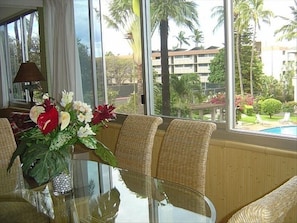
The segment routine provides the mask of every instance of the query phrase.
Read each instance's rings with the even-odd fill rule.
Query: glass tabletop
[[[205,196],[187,187],[169,182],[134,172],[118,168],[114,168],[104,164],[88,160],[73,160],[73,180],[74,188],[72,193],[66,195],[54,196],[51,192],[50,184],[38,189],[22,190],[23,197],[36,207],[37,211],[45,213],[53,219],[53,222],[95,222],[130,223],[137,222],[160,223],[201,222],[210,223],[215,222],[216,216],[216,211],[211,201]]]

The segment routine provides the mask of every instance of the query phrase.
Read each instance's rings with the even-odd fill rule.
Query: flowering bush
[[[30,113],[30,117],[37,125],[29,130],[24,132],[21,137],[18,146],[11,159],[8,169],[9,170],[17,156],[20,156],[24,173],[28,176],[33,177],[38,184],[45,183],[62,172],[67,168],[67,164],[65,160],[69,155],[69,147],[79,143],[84,145],[88,148],[94,150],[97,155],[104,161],[113,166],[116,166],[116,159],[110,150],[96,138],[96,134],[102,128],[107,127],[108,121],[116,118],[114,111],[115,107],[112,105],[100,105],[92,111],[90,106],[80,101],[73,101],[73,92],[69,92],[63,91],[61,101],[58,105],[48,94],[44,94],[41,99],[37,100],[36,105],[31,108]]]
[[[226,96],[224,92],[223,93],[219,92],[217,94],[212,96],[209,101],[211,102],[209,103],[216,104],[225,104],[226,102],[225,103],[225,98]]]

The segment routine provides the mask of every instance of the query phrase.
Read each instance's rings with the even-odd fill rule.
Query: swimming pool
[[[282,127],[277,127],[260,130],[263,132],[277,134],[293,136],[297,136],[297,126],[280,126]]]

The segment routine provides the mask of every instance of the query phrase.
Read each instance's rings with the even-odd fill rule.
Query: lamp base
[[[35,104],[33,100],[34,91],[33,86],[29,89],[29,93],[30,99],[31,107]]]

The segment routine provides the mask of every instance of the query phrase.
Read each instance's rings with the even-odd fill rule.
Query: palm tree
[[[193,33],[194,34],[189,37],[193,39],[191,40],[195,43],[195,47],[198,47],[199,43],[203,43],[204,39],[202,31],[201,31],[197,29],[195,29]],[[202,44],[201,47],[202,49]]]
[[[294,6],[290,6],[291,12],[293,16],[293,19],[288,18],[283,16],[276,16],[283,19],[288,22],[288,23],[275,31],[275,35],[280,34],[279,40],[281,40],[285,39],[289,41],[294,40],[292,39],[297,39],[297,0],[294,0],[295,4],[295,8]]]
[[[246,6],[241,0],[235,0],[233,8],[234,8],[234,22],[235,42],[235,52],[237,64],[238,73],[239,77],[240,93],[242,95],[244,95],[243,81],[241,68],[240,55],[240,42],[241,36],[247,28],[248,26],[246,22],[242,19],[243,15],[241,13]],[[217,19],[217,25],[214,27],[213,32],[214,32],[220,27],[224,24],[224,7],[222,6],[217,6],[212,8],[212,11],[211,18],[215,17],[219,17]]]
[[[140,25],[139,8],[139,4],[138,0],[114,0],[109,3],[109,10],[110,16],[103,16],[108,25],[116,30],[121,31],[125,36],[133,52],[133,58],[136,65],[137,77],[137,95],[140,96],[143,92],[142,64],[141,38]],[[142,113],[143,108],[140,102],[138,102],[138,109],[137,113]]]
[[[178,36],[175,36],[178,41],[179,45],[179,48],[181,48],[183,43],[188,44],[186,45],[190,45],[189,41],[188,43],[189,38],[187,37],[185,37],[185,33],[184,31],[180,31],[178,34]]]
[[[269,10],[264,10],[263,7],[263,0],[249,0],[248,2],[249,6],[250,7],[244,8],[248,10],[245,13],[246,17],[251,19],[253,23],[252,28],[253,26],[253,31],[251,55],[250,68],[250,93],[252,97],[253,95],[253,67],[254,53],[256,42],[256,37],[257,29],[261,30],[260,29],[260,20],[266,24],[270,24],[270,19],[273,15],[273,12]]]
[[[169,76],[168,53],[168,41],[169,21],[174,21],[178,25],[183,25],[187,27],[191,30],[194,30],[195,26],[198,26],[198,15],[196,9],[197,5],[194,1],[178,0],[166,0],[168,1],[160,0],[151,0],[151,22],[153,32],[158,26],[160,33],[161,57],[162,88],[162,115],[170,115],[170,85]]]
[[[213,33],[215,33],[218,29],[224,25],[224,6],[216,6],[211,9],[211,18],[218,17],[217,19],[217,23],[213,30]]]
[[[241,12],[246,12],[248,7],[247,3],[243,0],[235,0],[234,3],[235,3],[234,8],[234,29],[236,34],[235,37],[235,46],[237,63],[238,71],[240,86],[240,93],[243,97],[244,94],[243,81],[241,66],[240,53],[240,43],[241,37],[243,34],[248,28],[248,23],[247,18],[248,18],[246,14]]]
[[[173,91],[175,95],[173,102],[173,106],[177,109],[177,117],[181,117],[181,111],[186,109],[188,104],[193,104],[194,102],[194,98],[199,100],[200,102],[201,96],[201,83],[198,75],[194,73],[189,73],[191,74],[185,74],[181,76],[173,75],[171,77],[171,88]]]

